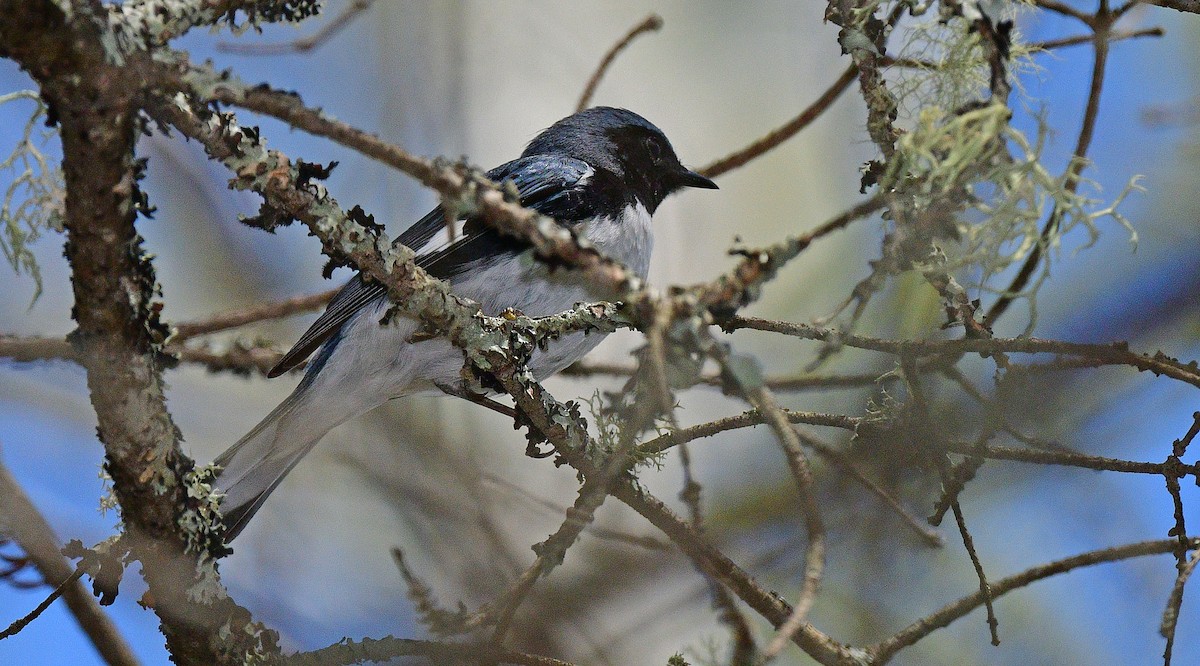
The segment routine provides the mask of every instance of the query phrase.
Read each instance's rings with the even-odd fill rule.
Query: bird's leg
[[[517,418],[517,413],[515,409],[502,404],[490,398],[483,394],[473,392],[461,387],[456,387],[445,384],[439,383],[436,386],[445,393],[449,395],[461,398],[482,406],[512,418]]]
[[[530,457],[539,459],[548,457],[554,454],[554,449],[544,451],[537,447],[548,439],[518,410],[502,404],[482,394],[473,392],[464,388],[438,383],[437,387],[446,394],[464,399],[487,408],[514,419],[518,427],[523,426],[527,427],[529,431],[526,455]]]

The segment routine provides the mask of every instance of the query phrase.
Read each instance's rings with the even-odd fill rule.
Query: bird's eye
[[[648,137],[646,140],[646,149],[652,160],[656,162],[661,161],[663,156],[663,146],[658,140],[653,137]]]

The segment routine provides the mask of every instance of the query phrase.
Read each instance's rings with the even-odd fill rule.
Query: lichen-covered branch
[[[195,27],[225,23],[237,31],[259,28],[259,23],[276,22],[295,22],[317,14],[322,4],[320,0],[129,0],[110,6],[112,35],[126,52],[163,46],[173,39],[181,36]]]
[[[179,663],[237,663],[275,647],[272,635],[251,624],[249,614],[227,597],[217,578],[212,550],[221,546],[210,519],[200,515],[192,461],[180,450],[178,430],[166,408],[157,351],[166,333],[153,302],[157,288],[152,266],[133,223],[145,203],[137,185],[143,165],[134,156],[141,82],[136,73],[117,64],[98,17],[102,10],[98,3],[79,7],[70,18],[51,2],[0,2],[0,43],[5,53],[33,75],[60,125],[66,186],[65,229],[78,328],[69,338],[87,374],[89,392],[98,420],[98,433],[105,447],[105,468],[113,482],[132,557],[140,560],[170,652]],[[222,625],[232,634],[230,641],[217,638]]]
[[[355,642],[348,639],[319,650],[295,654],[273,662],[282,666],[344,666],[366,662],[389,662],[401,657],[426,657],[437,663],[454,663],[471,660],[487,663],[520,666],[573,666],[568,662],[548,657],[518,652],[495,645],[484,643],[476,644],[439,642],[389,637],[378,639],[366,638]]]
[[[442,195],[447,204],[459,211],[478,211],[499,231],[526,240],[544,260],[573,267],[583,272],[588,280],[618,293],[639,288],[641,282],[617,262],[604,256],[564,226],[514,202],[495,184],[487,182],[479,171],[462,164],[448,165],[413,155],[368,133],[328,117],[318,110],[306,107],[298,96],[263,86],[251,86],[226,73],[217,73],[202,67],[192,67],[181,61],[176,67],[163,67],[159,73],[164,88],[196,94],[201,101],[214,100],[278,118],[301,130],[331,139],[408,174]],[[260,151],[255,147],[254,155],[236,160],[242,164],[252,164]],[[249,189],[255,179],[245,179],[237,186]]]

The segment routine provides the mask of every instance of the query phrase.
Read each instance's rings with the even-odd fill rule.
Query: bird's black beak
[[[681,187],[688,187],[710,189],[718,189],[718,185],[708,178],[694,171],[688,170],[684,170],[679,176],[679,183]]]

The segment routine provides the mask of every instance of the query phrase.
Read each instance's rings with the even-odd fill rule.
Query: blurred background
[[[665,130],[685,164],[701,167],[776,128],[817,97],[849,62],[838,53],[837,26],[822,23],[824,2],[495,3],[378,1],[315,52],[243,56],[218,49],[220,43],[279,43],[311,34],[349,3],[331,0],[326,15],[297,28],[275,27],[239,38],[197,31],[176,44],[249,80],[299,92],[306,102],[422,155],[464,156],[485,169],[515,157],[537,132],[570,112],[604,51],[651,10],[666,24],[619,56],[593,102],[633,109]],[[416,398],[396,402],[334,430],[275,493],[220,569],[233,597],[282,634],[287,649],[317,649],[343,637],[424,636],[390,551],[397,546],[446,607],[476,606],[503,590],[533,559],[529,547],[556,529],[578,486],[571,470],[524,458],[524,438],[500,415],[454,399]],[[1199,143],[1196,115],[1198,17],[1147,7],[1130,12],[1122,28],[1163,26],[1167,36],[1113,45],[1088,176],[1111,198],[1136,173],[1147,190],[1124,205],[1141,238],[1134,253],[1124,229],[1103,220],[1101,242],[1083,252],[1086,233],[1066,238],[1040,297],[1037,336],[1084,341],[1128,340],[1134,349],[1200,358]],[[661,664],[680,651],[693,663],[727,663],[729,634],[711,609],[704,581],[681,554],[590,530],[523,606],[512,645],[584,664]],[[139,147],[151,161],[145,188],[159,213],[138,223],[156,263],[169,322],[324,290],[350,277],[344,269],[325,282],[318,242],[297,225],[270,236],[236,221],[257,209],[256,197],[226,190],[227,173],[190,143],[156,134]],[[726,252],[736,239],[753,246],[810,229],[858,200],[859,165],[873,156],[856,87],[809,129],[771,153],[719,179],[719,192],[691,191],[667,200],[656,217],[656,252],[650,280],[657,287],[708,280],[733,264]],[[1005,596],[997,602],[1002,646],[991,648],[981,610],[896,656],[899,664],[1133,664],[1160,660],[1159,620],[1176,572],[1168,555],[1079,570]],[[984,565],[993,580],[1077,552],[1165,536],[1173,523],[1171,502],[1160,478],[991,461],[960,498]],[[835,467],[816,463],[831,544],[824,587],[810,618],[819,628],[848,643],[873,643],[979,586],[952,525],[941,550],[926,546],[891,512]],[[117,517],[99,512],[101,450],[81,368],[66,362],[0,362],[0,455],[62,537],[94,543],[112,534]],[[1092,454],[1151,461],[1164,460],[1200,405],[1194,388],[1125,368],[1048,375],[1002,406],[1022,431]],[[804,540],[793,483],[770,431],[762,427],[723,434],[690,447],[711,536],[737,563],[789,600],[799,591]],[[184,366],[168,373],[170,407],[193,457],[206,463],[250,428],[291,390],[298,378],[242,378]],[[878,259],[882,223],[868,220],[811,248],[773,283],[749,314],[806,322],[830,313]],[[344,207],[360,204],[396,234],[436,203],[434,196],[406,177],[321,139],[243,113],[243,124],[259,122],[269,144],[298,159],[341,162],[327,184]],[[1045,163],[1060,173],[1075,143],[1091,71],[1092,49],[1085,45],[1036,56],[1014,124],[1032,134],[1039,112],[1052,128]],[[59,336],[71,331],[69,278],[58,236],[50,232],[34,246],[46,289],[35,302],[33,280],[9,274],[0,304],[0,333]],[[0,642],[0,664],[92,664],[100,661],[60,602],[17,636]],[[933,293],[900,279],[873,301],[858,329],[865,334],[928,336],[944,321]],[[129,575],[111,614],[147,664],[167,662],[154,614],[137,607],[140,580]],[[817,355],[815,344],[745,331],[729,337],[736,350],[758,355],[770,375],[798,375]],[[923,517],[938,494],[933,475],[854,448],[855,457]],[[787,408],[861,415],[876,388],[783,394]],[[744,405],[703,386],[680,395],[684,425],[742,411]],[[1178,632],[1176,664],[1200,663],[1200,598],[1188,589]],[[643,469],[641,482],[681,511],[682,473],[674,453],[660,469]],[[1084,28],[1043,12],[1025,12],[1018,27],[1028,41],[1083,34]],[[596,525],[627,536],[657,536],[641,518],[611,498],[598,512]],[[230,334],[289,346],[315,316],[309,314]],[[618,378],[553,378],[546,386],[562,401],[620,387]],[[31,610],[48,592],[0,585],[0,626]],[[978,425],[981,412],[956,391],[939,391],[936,406],[951,427]],[[889,371],[894,361],[878,355],[844,353],[823,366],[822,372]],[[627,363],[641,336],[626,332],[612,335],[589,359]],[[13,145],[30,110],[26,102],[0,107],[0,147]],[[10,61],[0,61],[0,93],[33,86]],[[1023,331],[1028,310],[1019,302],[996,330],[1002,336]],[[988,392],[994,365],[975,359],[961,366]],[[1196,489],[1185,482],[1186,517],[1196,525]],[[845,433],[812,431],[822,441],[851,449]],[[794,648],[780,662],[810,663]],[[1092,0],[1068,3],[1093,12]]]

